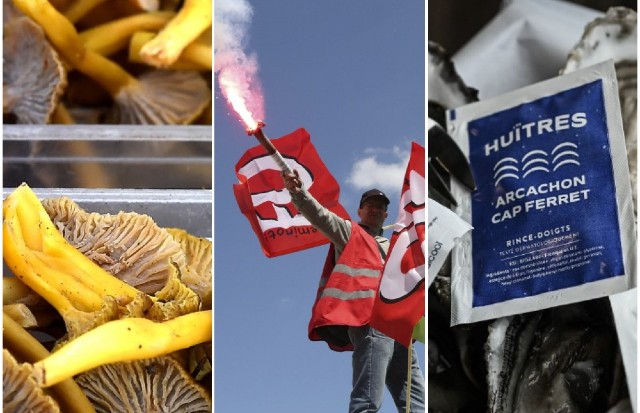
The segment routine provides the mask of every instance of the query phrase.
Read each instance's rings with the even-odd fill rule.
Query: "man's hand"
[[[282,175],[284,182],[285,188],[292,194],[296,194],[302,191],[303,184],[300,178],[297,170],[294,170],[293,173],[287,173],[283,172]]]

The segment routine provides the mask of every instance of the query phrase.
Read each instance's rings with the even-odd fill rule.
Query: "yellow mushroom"
[[[155,322],[142,318],[127,318],[108,322],[97,327],[68,342],[46,358],[34,364],[34,377],[40,386],[47,387],[78,374],[105,364],[144,359],[163,355],[212,340],[212,310],[186,314],[164,322]]]
[[[8,315],[21,326],[24,328],[29,328],[36,327],[38,324],[36,318],[29,308],[25,304],[19,303],[15,303],[13,304],[3,304],[3,312]]]
[[[3,304],[23,303],[29,306],[36,306],[44,302],[40,296],[39,296],[32,290],[16,277],[3,276]]]
[[[150,297],[116,278],[98,266],[68,243],[57,230],[37,197],[25,183],[11,193],[3,202],[3,257],[10,270],[31,289],[42,297],[56,309],[64,319],[69,335],[73,337],[88,329],[109,319],[117,318],[122,313],[138,314],[152,306],[152,301]]]
[[[196,40],[185,47],[179,57],[175,62],[168,66],[169,69],[180,70],[212,70],[212,50],[210,45],[204,44]],[[141,54],[142,47],[154,38],[155,34],[151,32],[139,31],[134,34],[131,38],[129,46],[129,61],[137,63],[148,63]]]
[[[51,121],[52,124],[74,124],[75,122],[72,116],[66,107],[63,103],[59,103],[54,110]]]
[[[33,363],[48,357],[50,354],[35,338],[5,313],[3,311],[3,346],[9,349],[13,355],[28,363]],[[61,382],[52,388],[56,399],[66,413],[95,413],[95,409],[73,379],[69,378]]]
[[[77,376],[76,380],[89,399],[94,402],[99,413],[124,412],[132,413],[161,412],[211,413],[212,407],[211,398],[206,387],[199,385],[172,356],[159,357],[104,365]]]
[[[43,28],[49,40],[64,59],[74,68],[94,80],[110,93],[116,104],[111,120],[118,123],[133,124],[187,124],[195,120],[207,106],[211,98],[206,81],[196,72],[154,71],[144,74],[138,79],[131,75],[116,63],[86,48],[83,44],[73,24],[62,15],[47,0],[14,0],[15,5]]]
[[[86,30],[79,33],[80,38],[87,49],[95,52],[104,56],[108,56],[126,48],[132,35],[137,31],[146,30],[156,31],[163,27],[174,17],[176,13],[165,11],[163,12],[157,12],[141,13],[125,17],[102,24]]]
[[[3,49],[4,62],[3,67],[3,113],[10,113],[14,116],[17,123],[30,124],[42,124],[50,122],[53,113],[67,86],[67,74],[63,64],[58,54],[47,41],[43,30],[31,20],[23,15],[12,19],[4,24]]]
[[[75,23],[79,21],[90,12],[106,1],[104,0],[76,0],[65,10],[64,15],[70,22]],[[129,3],[133,4],[136,9],[147,11],[154,11],[158,9],[159,5],[159,0],[136,0],[138,1],[131,0]]]
[[[2,411],[6,413],[20,413],[27,412],[50,413],[60,413],[60,409],[58,403],[50,396],[45,393],[42,388],[38,387],[31,374],[31,365],[24,363],[19,363],[11,354],[7,349],[3,349],[2,365],[3,369],[3,396]]]
[[[148,64],[162,68],[170,66],[178,59],[184,48],[192,42],[212,25],[212,4],[211,0],[186,0],[177,15],[159,32],[157,36],[143,46],[140,52],[141,56]]]
[[[186,260],[186,268],[182,275],[181,279],[187,286],[198,294],[202,301],[202,309],[212,309],[212,256],[213,246],[211,240],[194,236],[182,229],[176,228],[166,228],[167,232],[180,244],[185,254]]]

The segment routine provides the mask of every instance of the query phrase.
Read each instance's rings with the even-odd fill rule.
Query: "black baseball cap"
[[[387,206],[390,202],[388,198],[383,192],[379,190],[374,188],[367,191],[363,193],[360,202],[359,207],[362,208],[363,203],[368,199],[372,197],[382,197]]]

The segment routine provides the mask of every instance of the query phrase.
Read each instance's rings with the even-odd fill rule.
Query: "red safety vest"
[[[354,350],[348,336],[348,326],[360,326],[368,324],[379,286],[383,265],[377,241],[358,225],[353,225],[350,237],[343,251],[335,264],[335,246],[331,245],[323,270],[316,299],[312,309],[312,315],[309,325],[309,339],[315,341],[326,341],[331,349],[338,351]]]

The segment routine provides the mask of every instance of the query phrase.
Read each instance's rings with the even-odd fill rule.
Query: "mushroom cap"
[[[110,116],[109,123],[130,124],[184,125],[192,123],[203,111],[208,105],[211,99],[211,92],[206,82],[198,72],[190,71],[155,70],[142,74],[139,78],[136,87],[125,87],[114,97],[116,104]]]
[[[122,412],[127,413],[173,412],[209,413],[212,409],[211,398],[207,392],[193,380],[177,361],[170,356],[161,357],[104,365],[77,376],[76,380],[96,409],[98,413]]]
[[[212,301],[212,242],[205,238],[200,238],[192,235],[183,229],[173,228],[167,228],[168,233],[180,244],[185,254],[186,260],[186,271],[182,272],[181,280],[190,288],[197,293],[202,300],[202,309],[211,309]]]
[[[60,413],[59,407],[55,400],[46,394],[36,383],[31,374],[31,368],[29,364],[19,364],[7,349],[3,349],[3,402],[2,411],[6,413],[21,413],[25,412],[36,413]]]
[[[163,288],[169,279],[170,272],[169,259],[174,260],[181,272],[185,269],[185,257],[179,244],[163,229],[157,226],[150,216],[131,212],[120,212],[114,215],[110,214],[88,213],[67,196],[43,200],[43,206],[66,240],[77,249],[108,272],[130,285],[148,294],[152,294]]]
[[[171,319],[186,314],[194,312],[199,310],[201,306],[201,299],[193,290],[185,285],[181,280],[181,274],[176,264],[170,261],[170,272],[169,279],[164,287],[154,295],[157,299],[144,315],[145,318],[157,321],[162,321]]]
[[[3,113],[13,113],[16,117],[18,123],[29,124],[41,124],[48,123],[67,85],[66,72],[57,53],[46,40],[42,28],[26,17],[18,17],[11,20],[4,25],[3,54]]]
[[[19,17],[24,16],[14,5],[12,0],[3,0],[3,12],[2,16],[3,20],[3,25],[6,24],[12,20]]]
[[[175,241],[166,230],[157,226],[150,216],[131,212],[120,212],[114,215],[87,212],[68,197],[44,199],[42,204],[53,222],[67,241],[95,263],[119,279],[145,293],[145,297],[127,304],[126,313],[159,321],[166,320],[198,310],[201,304],[201,298],[181,281],[182,273],[187,273],[186,256],[179,242]],[[150,308],[145,300],[146,294],[154,295],[157,299]],[[73,327],[75,331],[84,331],[84,323]],[[93,316],[90,321],[95,319],[100,322],[105,317],[97,318]],[[113,312],[109,312],[104,314],[108,318]]]

